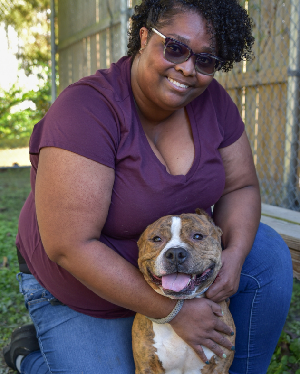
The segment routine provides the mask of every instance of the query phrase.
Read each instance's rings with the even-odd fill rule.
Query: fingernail
[[[234,334],[233,330],[231,333],[231,336],[235,335]]]
[[[235,350],[235,346],[232,346],[231,349],[233,352]]]
[[[223,310],[222,309],[221,312],[223,316],[224,314]]]
[[[227,355],[223,353],[223,356],[222,356],[224,359],[227,358]]]
[[[208,365],[209,363],[209,361],[207,361],[204,363]]]

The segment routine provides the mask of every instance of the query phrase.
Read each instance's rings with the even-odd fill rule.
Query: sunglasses
[[[201,74],[206,75],[214,75],[215,72],[221,69],[225,61],[220,58],[207,53],[195,53],[188,46],[181,42],[169,37],[167,37],[162,34],[157,30],[155,28],[151,28],[156,34],[165,39],[164,52],[164,56],[166,60],[175,64],[179,64],[184,62],[188,60],[191,56],[195,56],[195,70]]]

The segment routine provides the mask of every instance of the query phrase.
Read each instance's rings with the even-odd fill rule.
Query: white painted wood
[[[288,246],[290,250],[293,263],[293,276],[299,280],[300,280],[300,213],[283,208],[262,204],[262,211],[261,222],[267,224],[280,234]]]
[[[266,204],[262,204],[262,215],[269,215],[277,218],[291,221],[300,225],[300,212],[293,211],[288,209],[275,206],[268,205]]]
[[[300,242],[300,225],[296,224],[292,224],[283,220],[269,217],[267,216],[263,216],[262,214],[261,221],[261,222],[266,224],[273,228],[276,231],[281,235],[283,234],[284,235],[292,237],[299,240]]]

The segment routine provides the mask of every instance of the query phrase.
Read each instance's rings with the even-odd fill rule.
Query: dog
[[[157,293],[173,299],[191,299],[197,297],[205,297],[204,293],[214,281],[222,265],[221,260],[221,238],[222,232],[220,228],[214,225],[212,218],[206,214],[203,210],[197,209],[195,214],[183,214],[179,216],[164,216],[146,228],[138,241],[139,253],[138,265],[147,282]],[[133,351],[136,369],[135,374],[227,374],[233,360],[234,352],[222,347],[227,357],[222,359],[215,355],[212,351],[205,347],[203,349],[209,361],[209,365],[205,364],[190,346],[185,343],[174,331],[170,324],[157,324],[141,314],[136,314],[132,330]],[[235,331],[234,323],[226,302],[222,301],[220,305],[224,314],[222,320]],[[234,345],[234,335],[230,337],[226,336]]]

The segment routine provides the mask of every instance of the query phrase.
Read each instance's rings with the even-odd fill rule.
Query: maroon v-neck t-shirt
[[[228,146],[240,138],[245,128],[237,108],[220,84],[215,79],[202,94],[185,107],[191,124],[194,141],[195,155],[193,165],[186,175],[172,175],[167,172],[164,165],[157,159],[148,142],[139,119],[135,106],[130,82],[131,70],[131,58],[124,57],[107,69],[98,71],[95,75],[86,77],[71,85],[62,92],[44,117],[34,128],[30,142],[31,180],[32,190],[20,214],[17,245],[30,270],[40,283],[59,300],[74,310],[94,317],[105,318],[117,318],[131,316],[133,312],[115,305],[101,298],[87,288],[61,267],[49,259],[43,247],[39,233],[34,199],[36,174],[38,167],[40,149],[44,147],[56,147],[70,151],[115,169],[115,179],[109,212],[99,240],[121,255],[128,261],[136,266],[138,254],[137,240],[146,227],[162,216],[186,213],[194,213],[196,208],[201,208],[211,215],[211,208],[221,196],[224,188],[225,176],[222,160],[218,149]]]

